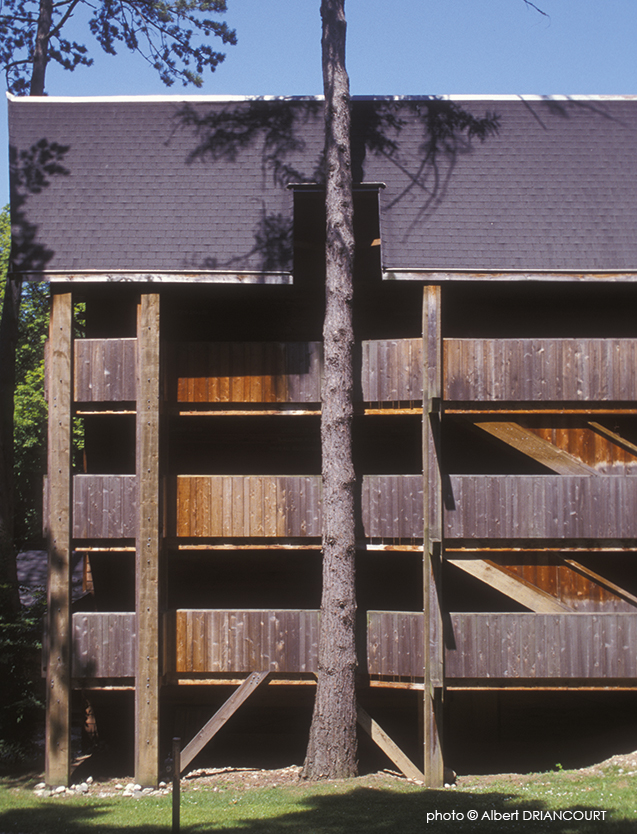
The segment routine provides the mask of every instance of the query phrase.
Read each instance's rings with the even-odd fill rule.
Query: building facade
[[[44,519],[50,546],[47,666],[47,783],[69,781],[73,706],[83,696],[106,713],[134,700],[127,732],[134,741],[136,781],[154,785],[174,733],[189,739],[220,704],[230,716],[257,688],[282,693],[262,702],[265,716],[278,702],[308,704],[315,681],[320,596],[321,502],[320,455],[324,217],[321,163],[323,122],[321,99],[191,99],[10,99],[12,269],[26,280],[50,280],[52,301],[47,363],[49,443]],[[637,679],[637,584],[635,576],[637,473],[637,142],[637,106],[624,98],[413,99],[354,99],[352,133],[356,239],[354,310],[357,386],[353,449],[358,481],[358,622],[360,723],[374,734],[378,715],[400,713],[398,746],[384,749],[403,770],[440,784],[445,757],[453,767],[453,698],[465,699],[460,723],[470,724],[485,695],[523,693],[540,701],[557,692],[633,692]],[[87,596],[71,607],[70,566],[74,552],[83,558]],[[73,452],[74,425],[84,438],[81,456]],[[203,734],[208,741],[221,725],[220,717]]]

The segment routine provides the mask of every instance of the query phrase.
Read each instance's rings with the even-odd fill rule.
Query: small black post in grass
[[[181,767],[180,756],[181,738],[173,738],[172,747],[173,772],[172,789],[172,834],[179,834],[180,828],[180,773]]]

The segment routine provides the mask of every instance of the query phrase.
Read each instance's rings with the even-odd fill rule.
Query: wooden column
[[[54,293],[52,297],[48,352],[49,411],[48,428],[48,547],[49,551],[46,664],[47,668],[46,725],[46,783],[51,786],[68,785],[70,777],[71,669],[70,567],[71,561],[71,489],[72,323],[72,293]]]
[[[423,302],[423,486],[424,508],[423,576],[424,642],[424,687],[423,704],[424,766],[425,784],[429,787],[440,787],[444,780],[444,771],[442,749],[442,701],[444,681],[444,651],[440,597],[440,582],[442,551],[442,481],[440,467],[440,426],[442,394],[441,290],[439,286],[425,286]]]
[[[137,668],[135,691],[135,780],[143,786],[155,786],[159,778],[159,573],[160,543],[160,476],[159,469],[160,409],[160,296],[156,293],[143,293],[139,302],[137,331],[138,349],[137,397],[136,465],[138,497],[138,519],[136,545]]]

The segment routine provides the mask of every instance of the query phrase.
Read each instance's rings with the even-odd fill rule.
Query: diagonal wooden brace
[[[269,676],[269,672],[253,672],[246,679],[232,694],[190,742],[182,749],[180,764],[182,772],[244,702]]]

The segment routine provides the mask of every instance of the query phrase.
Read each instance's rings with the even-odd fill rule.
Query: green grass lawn
[[[248,834],[292,834],[299,831],[332,834],[421,834],[428,830],[438,832],[532,832],[626,834],[637,831],[637,775],[611,768],[596,774],[568,771],[521,776],[463,778],[458,787],[434,791],[391,777],[366,777],[342,782],[239,789],[226,786],[184,784],[181,807],[181,830],[192,834],[221,831]],[[36,797],[32,790],[36,780],[4,778],[0,782],[0,834],[78,834],[89,830],[102,831],[158,832],[171,830],[171,796],[97,797],[98,785],[91,786],[92,793],[82,796]],[[573,819],[547,819],[546,812],[573,811]],[[606,811],[605,817],[585,821],[592,811]],[[470,812],[478,819],[469,820]]]

